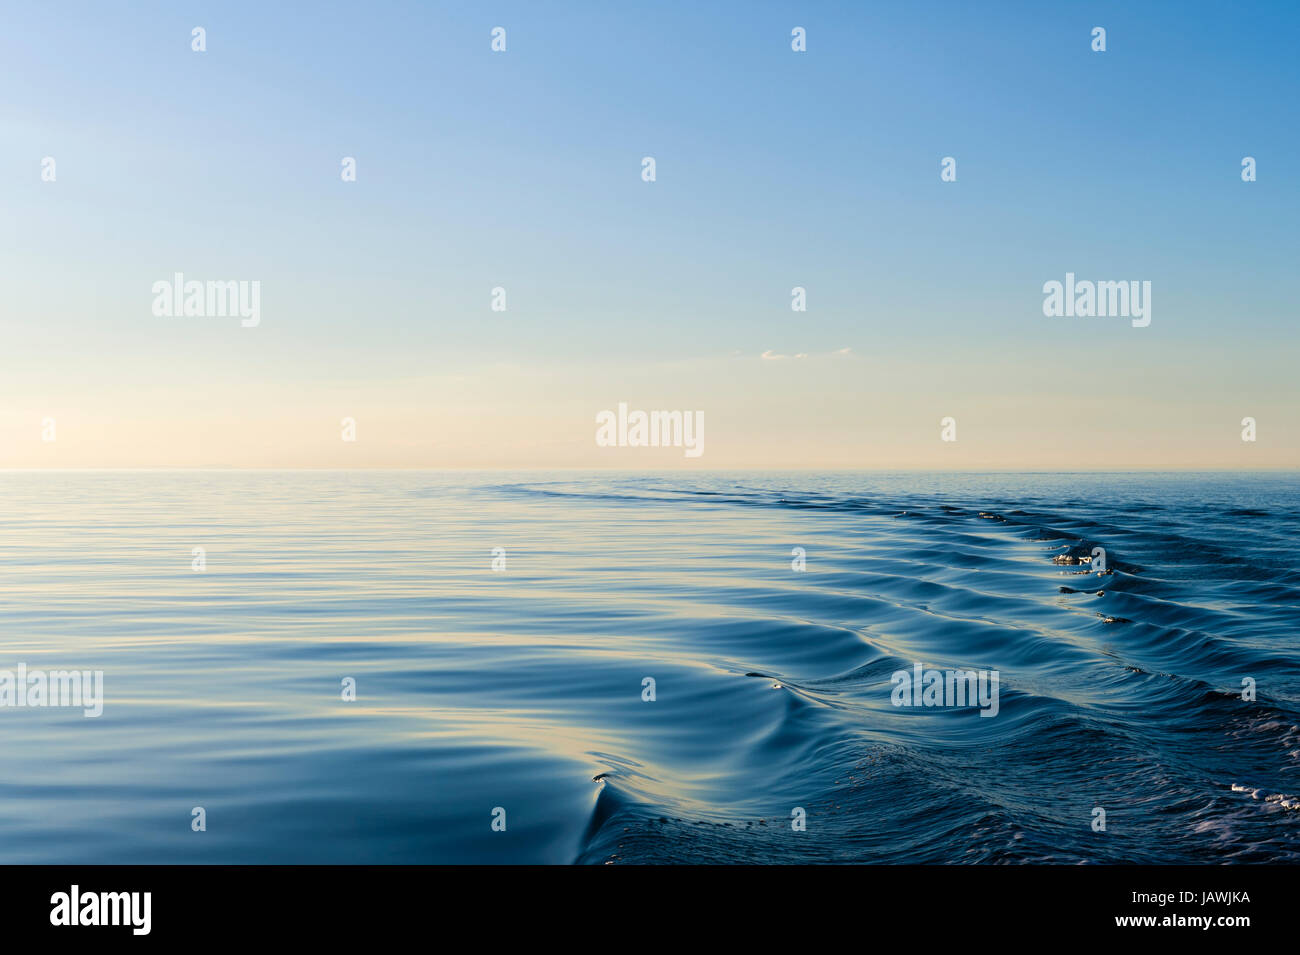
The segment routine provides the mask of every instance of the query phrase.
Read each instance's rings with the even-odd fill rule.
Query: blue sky
[[[0,41],[0,167],[6,283],[0,465],[679,466],[679,456],[605,455],[591,442],[592,416],[622,400],[711,411],[712,466],[1043,466],[1125,466],[1298,466],[1295,283],[1300,10],[1295,4],[648,3],[511,4],[64,4],[15,7]],[[148,287],[178,270],[194,278],[261,280],[264,318],[258,329],[151,317]],[[1151,280],[1154,321],[1143,330],[1116,319],[1045,319],[1040,286],[1070,270],[1085,278]],[[1086,399],[1073,439],[1043,457],[1054,421],[1079,408],[1046,409],[1066,392]],[[936,447],[939,412],[977,425],[956,449]],[[1237,422],[1247,413],[1268,421],[1252,460],[1242,459]],[[67,423],[56,449],[39,445],[31,420],[49,412]],[[337,418],[352,409],[372,440],[338,448]],[[357,157],[358,182],[340,182],[340,157]],[[790,312],[790,288],[808,288],[808,312]],[[941,157],[957,158],[958,182],[939,182]],[[488,310],[491,287],[507,288],[509,311]],[[58,182],[40,182],[41,157],[56,157]],[[1241,157],[1256,157],[1259,181],[1241,182]],[[807,29],[808,52],[790,51],[791,27]],[[207,29],[207,53],[190,51],[191,27]],[[656,157],[658,181],[641,182],[641,157]],[[507,52],[489,50],[492,27],[507,28]],[[1090,50],[1092,27],[1107,28],[1107,52]],[[763,362],[764,351],[810,358]]]

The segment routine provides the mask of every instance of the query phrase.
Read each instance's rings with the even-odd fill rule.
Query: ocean
[[[1300,477],[1293,473],[964,474],[851,472],[12,471],[0,473],[0,673],[102,672],[102,713],[19,700],[20,681],[0,709],[0,863],[1204,863],[1300,861]],[[932,670],[998,674],[997,714],[977,705],[897,705],[898,675]]]

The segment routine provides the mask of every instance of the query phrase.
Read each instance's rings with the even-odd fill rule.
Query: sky
[[[871,468],[1070,470],[1300,468],[1300,334],[1296,319],[1300,6],[1290,3],[532,3],[76,3],[11,5],[0,41],[0,467]],[[703,413],[705,450],[598,446],[596,416],[619,406]],[[1151,282],[1150,326],[1119,317],[1045,317],[1043,284],[1078,279]],[[260,319],[154,315],[154,283],[181,272],[187,280],[260,282]],[[342,157],[356,158],[356,182],[342,181]],[[807,311],[792,311],[792,288],[806,288]],[[956,159],[956,181],[940,180],[942,158]],[[807,51],[791,50],[793,28],[805,28]],[[1257,181],[1241,180],[1245,156],[1256,159]],[[1256,441],[1242,441],[1243,418],[1256,419]],[[1091,49],[1096,26],[1106,28],[1106,52]],[[642,180],[642,158],[655,158],[655,182]],[[193,28],[205,29],[206,51],[191,50]],[[506,29],[506,50],[490,49],[496,26]],[[490,308],[496,287],[506,289],[506,311]],[[956,421],[956,441],[941,440],[946,417]]]

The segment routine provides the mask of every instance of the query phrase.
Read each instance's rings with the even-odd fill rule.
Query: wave
[[[1300,859],[1300,837],[1290,820],[1246,819],[1225,780],[1254,759],[1274,785],[1297,772],[1295,740],[1300,661],[1279,639],[1282,617],[1300,608],[1295,572],[1276,573],[1276,553],[1215,538],[1219,525],[1200,514],[1194,535],[1182,524],[1192,516],[1167,502],[1160,526],[1142,523],[1150,508],[1129,508],[1130,522],[1096,505],[1047,510],[963,503],[734,487],[725,491],[651,487],[613,494],[576,488],[515,486],[511,493],[580,498],[603,504],[667,509],[688,523],[696,506],[803,514],[800,537],[826,542],[802,574],[772,569],[741,587],[744,611],[717,584],[697,584],[679,597],[675,614],[690,654],[739,661],[732,674],[755,679],[785,703],[756,698],[726,708],[733,772],[715,780],[716,801],[689,811],[676,797],[678,773],[644,766],[630,789],[616,770],[603,778],[602,809],[577,858],[584,862],[712,861],[1056,862],[1206,861],[1224,857],[1223,832],[1234,832],[1229,859],[1245,861]],[[996,719],[980,719],[972,709],[900,710],[889,703],[890,674],[914,665],[1000,670],[1002,708]],[[1221,517],[1272,517],[1272,510],[1228,508]],[[1106,832],[1092,831],[1093,810],[1110,807]],[[1253,809],[1290,809],[1285,793]],[[806,810],[806,830],[790,827],[794,809]],[[1254,681],[1255,698],[1242,700],[1245,677]],[[1105,568],[1093,567],[1095,549],[1104,548]]]
[[[0,860],[56,862],[318,862],[1133,863],[1300,861],[1300,684],[1297,478],[1293,475],[587,474],[160,473],[133,475],[0,475],[0,593],[11,635],[0,639],[6,657],[40,667],[103,666],[107,696],[103,717],[70,731],[66,712],[10,712],[0,753]],[[958,696],[943,706],[895,706],[894,687],[919,667],[944,673],[998,674],[997,712]],[[179,806],[204,805],[221,824],[194,841],[185,826],[159,826]],[[207,572],[190,571],[191,548],[206,547]],[[356,678],[357,700],[339,702],[342,678]],[[488,826],[495,808],[509,815],[506,831]],[[79,819],[113,819],[88,834]]]

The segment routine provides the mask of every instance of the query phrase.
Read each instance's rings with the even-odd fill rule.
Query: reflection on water
[[[0,669],[103,670],[105,704],[99,719],[65,707],[0,708],[0,862],[597,862],[1008,861],[1195,862],[1300,860],[1300,577],[1293,549],[1300,523],[1295,475],[1001,475],[325,472],[0,472]],[[1000,710],[992,720],[969,708],[897,708],[890,703],[891,674],[915,665],[1000,671]],[[1105,548],[1111,575],[1053,558]],[[1107,831],[1092,831],[1094,808],[1107,809]],[[202,806],[208,829],[191,831],[192,809]],[[1242,679],[1255,680],[1257,701],[1241,700]],[[791,829],[794,808],[806,811],[807,831]],[[494,808],[505,809],[506,831],[492,831]],[[342,700],[344,679],[356,680],[357,700]]]

